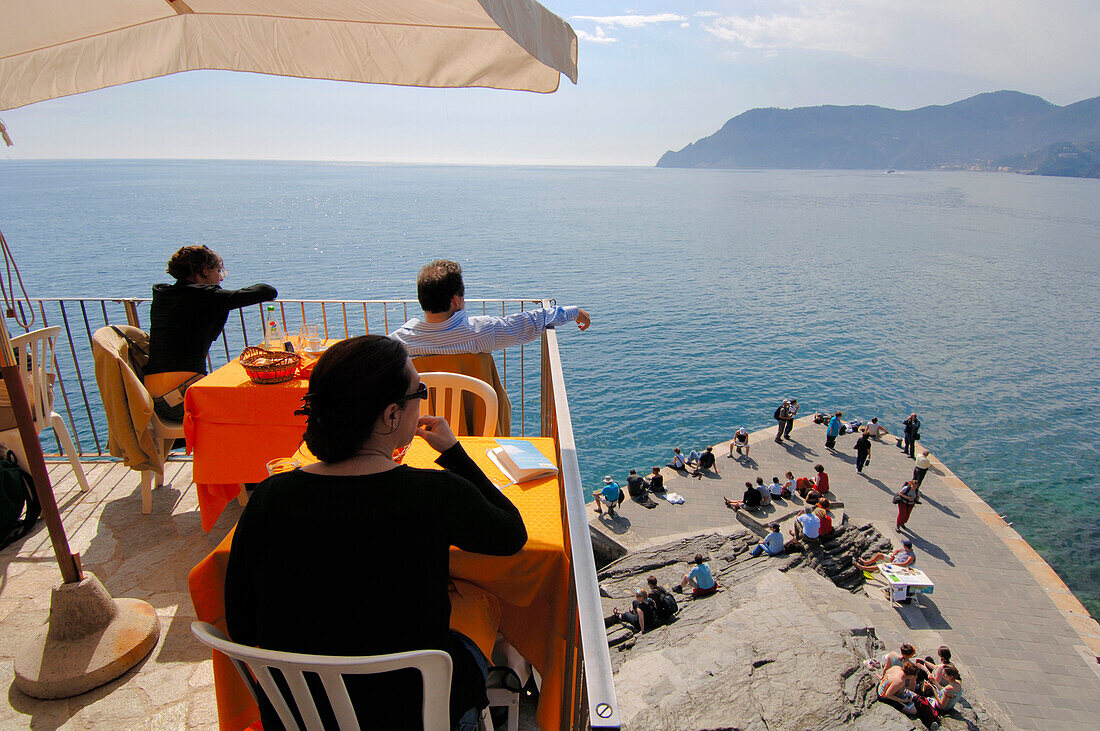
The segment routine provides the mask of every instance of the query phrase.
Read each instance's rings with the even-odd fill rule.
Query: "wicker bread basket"
[[[294,378],[300,362],[300,357],[297,353],[271,351],[255,346],[250,346],[242,351],[239,360],[252,382],[258,384],[274,384],[286,382]]]

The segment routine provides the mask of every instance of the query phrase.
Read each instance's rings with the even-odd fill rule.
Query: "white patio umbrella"
[[[45,100],[189,70],[218,69],[322,79],[433,87],[483,87],[548,93],[557,90],[560,73],[577,82],[577,38],[568,24],[533,0],[0,0],[0,111]],[[22,646],[15,658],[16,686],[36,697],[64,697],[84,692],[120,675],[143,658],[156,644],[160,626],[151,605],[133,599],[112,599],[96,578],[82,573],[78,556],[71,553],[57,509],[6,327],[0,327],[0,371],[7,383],[64,583],[53,592],[49,622]]]
[[[0,0],[0,111],[40,101],[149,78],[195,69],[221,69],[310,78],[431,87],[483,87],[548,93],[557,90],[560,73],[577,82],[577,39],[569,24],[532,0]]]

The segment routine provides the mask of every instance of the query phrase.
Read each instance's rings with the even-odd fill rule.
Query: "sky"
[[[728,119],[755,107],[870,104],[902,109],[953,102],[982,92],[1010,89],[1038,95],[1060,106],[1100,95],[1100,0],[759,0],[600,2],[543,0],[543,4],[569,22],[579,37],[579,78],[576,86],[564,77],[557,93],[543,94],[477,89],[421,89],[286,78],[219,71],[193,71],[45,102],[0,114],[16,146],[0,149],[0,159],[73,158],[209,158],[365,161],[456,164],[653,165],[662,153],[716,132]]]

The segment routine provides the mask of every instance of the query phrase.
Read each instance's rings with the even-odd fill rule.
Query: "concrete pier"
[[[909,640],[923,653],[943,644],[950,646],[964,677],[965,694],[1000,712],[1012,724],[1023,729],[1095,729],[1100,715],[1100,628],[1057,575],[1000,516],[935,457],[921,489],[922,504],[915,506],[905,537],[912,539],[920,567],[936,583],[934,595],[921,598],[919,606],[893,607],[870,586],[865,621],[877,627],[881,637],[894,646]],[[667,489],[685,497],[684,505],[672,505],[658,498],[658,508],[649,510],[626,499],[617,519],[596,515],[592,506],[591,525],[628,549],[665,542],[673,536],[744,528],[721,498],[741,499],[745,480],[781,478],[788,469],[797,476],[812,476],[814,464],[822,463],[830,478],[831,495],[856,524],[871,522],[884,534],[901,541],[895,530],[896,507],[890,498],[912,474],[913,462],[896,446],[893,434],[872,444],[871,463],[860,476],[855,469],[854,434],[839,437],[835,453],[824,449],[824,427],[807,418],[797,420],[790,443],[775,444],[775,427],[751,434],[749,459],[727,459],[728,442],[715,445],[720,477],[708,473],[700,480],[664,467],[675,445],[671,443],[660,461]],[[804,505],[796,498],[754,516],[766,522]],[[622,474],[613,475],[623,486],[629,467],[645,475],[653,465],[623,465]]]

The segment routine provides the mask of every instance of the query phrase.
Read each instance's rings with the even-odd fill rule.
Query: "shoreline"
[[[915,542],[919,564],[937,584],[937,590],[909,612],[884,612],[871,601],[867,610],[884,623],[881,634],[902,641],[926,636],[928,644],[950,644],[978,690],[1020,728],[1043,728],[1053,720],[1086,728],[1100,710],[1100,700],[1073,707],[1089,688],[1100,693],[1100,627],[1054,569],[991,507],[931,452],[932,465],[922,487],[922,499],[904,535]],[[872,447],[872,463],[860,477],[851,466],[853,435],[841,436],[834,454],[822,448],[824,428],[807,416],[796,420],[791,446],[774,444],[775,427],[750,432],[751,460],[727,459],[728,440],[714,445],[721,476],[697,480],[668,470],[665,488],[685,496],[685,505],[671,505],[659,499],[657,509],[647,510],[627,499],[616,522],[590,514],[590,527],[631,553],[692,536],[746,530],[746,526],[722,506],[721,496],[739,497],[744,480],[790,470],[802,476],[815,461],[825,463],[833,496],[845,503],[848,520],[857,526],[871,521],[883,534],[895,540],[890,496],[911,471],[912,462],[895,447],[892,433]],[[757,522],[775,519],[787,509],[753,517]],[[1037,682],[1028,670],[1044,674]],[[868,587],[859,591],[873,601]],[[1059,669],[1064,675],[1046,675]]]

